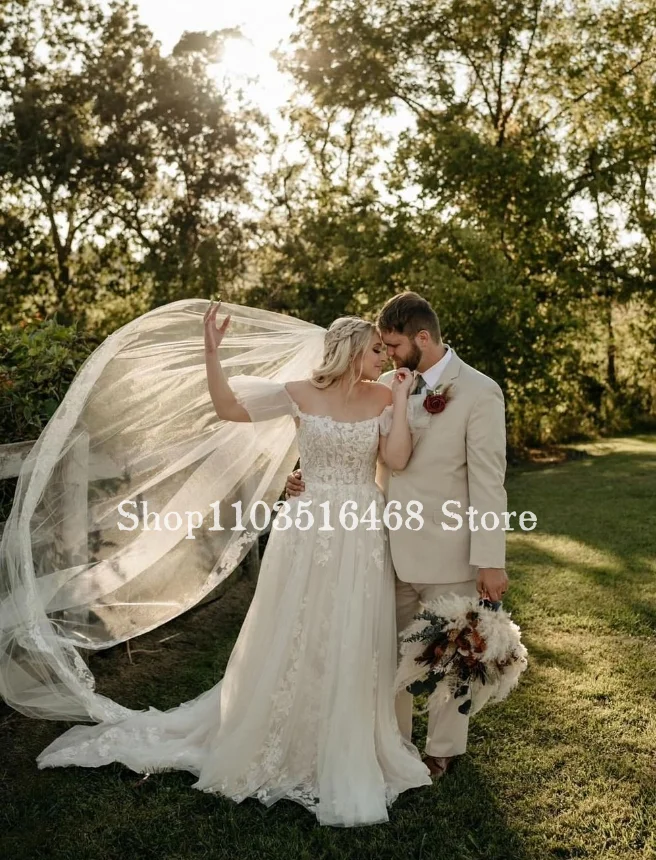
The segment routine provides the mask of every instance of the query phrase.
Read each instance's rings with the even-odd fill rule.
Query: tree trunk
[[[616,344],[612,318],[613,306],[612,300],[609,299],[607,310],[607,383],[610,389],[614,391],[617,389],[616,364]]]

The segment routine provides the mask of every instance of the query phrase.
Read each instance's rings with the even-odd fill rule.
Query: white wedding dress
[[[243,377],[233,389],[255,421],[287,414],[295,417],[306,490],[291,503],[290,517],[295,518],[299,501],[310,501],[315,524],[309,529],[273,527],[262,561],[257,587],[222,680],[196,698],[164,712],[151,707],[115,722],[74,726],[49,745],[37,758],[39,768],[74,765],[92,768],[116,761],[139,773],[184,769],[199,777],[191,787],[241,801],[252,796],[268,806],[283,798],[297,801],[313,812],[321,824],[347,827],[388,821],[388,807],[406,789],[432,785],[430,776],[415,747],[403,741],[395,717],[393,684],[397,661],[394,575],[386,532],[380,522],[376,531],[364,522],[351,531],[339,524],[339,509],[345,501],[357,502],[359,518],[375,500],[381,517],[385,502],[375,476],[381,417],[350,423],[301,412],[282,384]],[[322,530],[326,507],[333,530]]]

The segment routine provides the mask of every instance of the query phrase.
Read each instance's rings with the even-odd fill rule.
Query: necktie
[[[414,390],[414,393],[422,393],[422,390],[426,387],[426,383],[422,375],[418,374],[416,377],[416,382]]]

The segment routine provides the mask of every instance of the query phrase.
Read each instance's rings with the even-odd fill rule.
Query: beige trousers
[[[447,703],[431,707],[429,711],[425,753],[432,756],[451,756],[463,754],[466,750],[469,721],[469,716],[457,712],[460,701],[451,698]],[[476,579],[461,582],[441,584],[420,584],[403,582],[397,578],[396,585],[397,629],[399,636],[419,609],[420,602],[436,599],[447,593],[453,592],[460,596],[477,597]],[[404,690],[398,693],[396,700],[396,714],[400,730],[404,738],[411,742],[413,707],[413,695]]]

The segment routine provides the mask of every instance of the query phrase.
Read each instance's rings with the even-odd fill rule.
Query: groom
[[[404,470],[379,469],[378,479],[388,500],[398,500],[404,509],[411,500],[422,503],[423,529],[414,532],[404,528],[389,531],[390,547],[396,574],[397,631],[400,635],[422,604],[448,593],[499,601],[509,586],[505,568],[505,536],[502,513],[508,509],[504,484],[506,458],[504,397],[498,384],[460,359],[452,348],[442,341],[438,317],[428,302],[414,292],[404,292],[387,301],[376,320],[388,353],[396,368],[405,367],[417,373],[411,395],[424,399],[428,390],[448,388],[447,402],[442,411],[432,414],[427,425],[412,433],[413,453]],[[466,751],[469,716],[458,711],[459,699],[430,708],[424,761],[436,779],[444,774],[457,756]],[[413,698],[404,690],[397,697],[396,710],[399,727],[406,740],[411,741]],[[304,490],[300,469],[288,477],[286,488],[288,496],[297,495]],[[481,523],[481,516],[492,511],[498,519],[485,518],[486,525],[500,523],[488,531]],[[394,370],[382,375],[379,381],[391,386]],[[467,510],[471,504],[476,512],[469,520]]]

